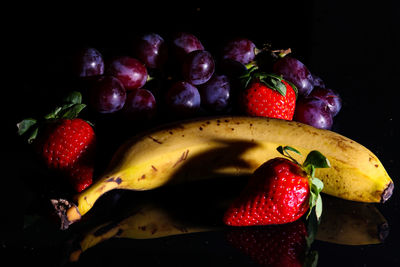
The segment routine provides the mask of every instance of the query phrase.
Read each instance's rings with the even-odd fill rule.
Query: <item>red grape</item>
[[[155,69],[163,66],[167,59],[168,54],[167,53],[167,47],[163,38],[159,35],[155,33],[148,33],[139,37],[135,45],[135,54],[140,61],[141,61],[149,68]]]
[[[201,104],[208,110],[216,112],[220,112],[226,109],[229,103],[230,95],[230,83],[228,77],[224,75],[213,75],[213,77],[206,83],[199,86],[199,90],[201,98]]]
[[[80,50],[75,56],[73,66],[75,73],[80,77],[89,77],[94,76],[103,75],[104,71],[104,62],[102,54],[95,48],[90,47],[86,48]]]
[[[179,61],[181,61],[184,59],[185,55],[193,51],[200,50],[204,50],[204,46],[196,36],[190,33],[184,32],[180,32],[176,34],[175,35],[172,40],[172,47],[175,54]]]
[[[144,86],[147,80],[148,76],[147,70],[144,64],[138,60],[134,58],[126,56],[121,56],[123,57],[118,57],[112,60],[106,71],[107,71],[107,74],[111,75],[119,79],[122,83],[126,90],[138,89]]]
[[[135,89],[128,93],[126,101],[122,111],[127,119],[132,120],[149,120],[154,118],[156,114],[156,100],[152,93],[148,90],[142,88],[140,89]]]
[[[204,83],[208,81],[212,76],[215,70],[215,65],[214,60],[212,56],[208,51],[202,50],[197,50],[191,52],[187,54],[184,60],[182,68],[182,74],[185,80],[195,85],[199,85]]]
[[[310,125],[317,128],[324,129],[331,129],[333,122],[332,114],[329,110],[328,106],[322,101],[320,99],[312,98],[306,97],[308,98],[302,98],[297,101],[294,115],[293,120]]]
[[[167,92],[166,97],[166,103],[168,107],[172,110],[175,115],[182,117],[186,117],[190,116],[194,114],[199,110],[200,106],[200,95],[198,89],[190,83],[183,81],[178,81],[173,84]]]
[[[230,59],[235,60],[243,64],[247,64],[255,59],[255,52],[256,46],[251,40],[244,38],[237,38],[235,39],[230,41],[224,46],[223,51],[223,58],[226,59]]]
[[[318,87],[314,87],[313,91],[311,92],[309,96],[315,98],[319,99],[324,102],[327,106],[333,117],[337,115],[341,109],[342,105],[342,100],[339,94],[335,90],[327,88]]]
[[[283,78],[293,83],[297,87],[299,96],[307,96],[313,89],[313,79],[311,74],[307,67],[303,63],[298,60],[294,58],[289,56],[285,56],[274,63],[273,68],[273,72],[279,75],[283,75]]]
[[[126,98],[126,91],[122,83],[115,77],[106,75],[107,76],[102,76],[94,82],[92,87],[90,90],[90,99],[89,99],[91,107],[96,111],[100,113],[113,113],[123,108]]]

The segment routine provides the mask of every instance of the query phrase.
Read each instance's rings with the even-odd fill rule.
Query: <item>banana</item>
[[[298,122],[267,118],[238,116],[222,116],[218,117],[187,120],[166,125],[143,133],[134,137],[119,148],[113,157],[107,170],[98,181],[76,196],[73,202],[62,199],[51,200],[61,219],[61,228],[66,229],[72,223],[80,220],[103,194],[113,189],[150,190],[166,185],[216,177],[231,177],[251,174],[256,168],[269,159],[280,156],[276,149],[280,145],[292,146],[300,151],[302,156],[292,155],[300,161],[312,150],[318,150],[328,158],[331,164],[331,168],[316,170],[316,174],[324,183],[324,193],[348,200],[364,202],[384,202],[392,195],[393,183],[381,162],[370,150],[355,141],[332,131],[318,129]]]
[[[389,233],[389,225],[387,221],[377,208],[376,206],[370,203],[361,203],[344,200],[332,197],[328,198],[324,197],[324,211],[321,217],[321,221],[318,227],[316,238],[317,240],[344,245],[363,245],[378,244],[383,242]]]

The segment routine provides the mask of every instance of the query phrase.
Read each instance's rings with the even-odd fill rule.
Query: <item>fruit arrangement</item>
[[[74,58],[73,70],[80,84],[64,99],[61,105],[40,119],[29,118],[18,123],[18,134],[25,136],[33,144],[44,166],[69,182],[74,191],[73,199],[55,198],[51,201],[64,229],[81,220],[105,193],[115,189],[142,191],[213,178],[225,178],[242,176],[249,177],[247,184],[225,210],[221,222],[228,227],[279,225],[289,233],[285,255],[296,245],[303,254],[306,230],[301,218],[308,219],[311,213],[319,220],[322,213],[322,200],[320,192],[350,201],[382,203],[390,198],[394,185],[381,162],[370,150],[353,140],[332,131],[333,119],[341,110],[342,100],[338,92],[325,86],[324,81],[311,72],[304,64],[293,56],[291,49],[273,49],[267,45],[259,48],[249,39],[237,38],[225,43],[218,56],[211,54],[195,35],[181,31],[167,40],[154,32],[138,36],[132,45],[130,53],[106,59],[95,47],[83,48]],[[107,168],[97,175],[96,160],[98,125],[104,117],[115,119],[117,123],[136,126],[139,130],[116,150]],[[255,228],[246,232],[232,232],[229,237],[232,243],[242,248],[247,235],[274,238],[273,231]],[[168,221],[162,210],[151,206],[145,208],[152,218]],[[124,224],[130,226],[145,221],[140,213]],[[180,234],[177,227],[158,232],[160,236]],[[189,228],[188,232],[205,231],[202,227]],[[292,256],[282,260],[299,260]],[[147,237],[149,229],[140,233]],[[81,118],[84,111],[89,120]],[[142,236],[135,232],[136,239]]]

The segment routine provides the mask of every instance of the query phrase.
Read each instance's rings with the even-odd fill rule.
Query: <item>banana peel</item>
[[[258,117],[232,116],[223,116],[182,121],[162,126],[148,131],[134,137],[121,146],[115,154],[108,169],[98,181],[76,196],[73,201],[62,199],[53,199],[52,203],[61,219],[61,228],[66,229],[88,212],[102,195],[111,190],[122,189],[137,191],[146,191],[173,184],[185,183],[212,178],[250,175],[256,168],[269,159],[281,156],[276,149],[279,145],[295,147],[304,157],[312,150],[317,150],[327,157],[331,164],[331,168],[317,169],[315,176],[322,180],[324,184],[323,193],[344,199],[361,202],[372,203],[386,202],[392,195],[394,184],[377,156],[365,147],[353,140],[332,131],[319,129],[298,122]],[[301,158],[295,158],[300,162],[305,160]]]

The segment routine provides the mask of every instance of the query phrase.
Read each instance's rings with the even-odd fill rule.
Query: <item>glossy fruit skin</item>
[[[65,174],[68,181],[76,192],[81,192],[87,188],[93,183],[94,169],[94,163],[81,163],[79,162],[75,164],[72,167],[65,171]]]
[[[165,63],[168,57],[168,51],[167,46],[163,38],[159,34],[155,33],[148,33],[139,37],[134,46],[135,54],[138,59],[145,64],[145,66],[151,69],[158,69],[162,67]]]
[[[324,102],[327,106],[332,115],[332,117],[334,117],[338,114],[342,107],[342,100],[338,92],[332,89],[327,88],[323,87],[314,87],[313,91],[310,93],[309,97],[318,99]]]
[[[199,110],[201,101],[200,93],[196,87],[189,83],[184,81],[179,81],[174,83],[168,91],[166,95],[166,103],[169,109],[176,115],[180,117],[186,117],[190,116],[194,114]]]
[[[286,85],[287,91],[285,96],[281,95],[280,93],[270,88],[264,84],[258,81],[253,81],[250,85],[243,93],[241,101],[241,105],[244,112],[248,115],[283,119],[288,120],[292,120],[294,114],[296,103],[296,95],[294,91],[290,85],[286,82],[282,80],[282,82]]]
[[[297,59],[289,56],[285,56],[274,63],[273,68],[273,72],[279,75],[282,75],[283,79],[287,80],[293,83],[297,87],[299,96],[306,96],[310,94],[313,89],[313,78],[311,73],[305,65]]]
[[[101,53],[96,49],[92,47],[88,47],[80,50],[75,54],[73,61],[73,69],[77,76],[82,77],[89,77],[103,75],[105,66],[103,57]]]
[[[333,119],[332,114],[329,109],[329,108],[325,102],[319,99],[315,98],[305,97],[307,98],[301,98],[297,103],[295,112],[293,120],[310,125],[317,128],[322,129],[326,129],[328,130],[332,128],[333,123]]]
[[[140,89],[136,89],[129,92],[124,106],[122,110],[124,117],[128,120],[138,120],[142,121],[146,120],[150,120],[154,118],[156,114],[157,108],[156,100],[153,94],[148,90],[141,88]]]
[[[80,158],[85,157],[85,154],[92,150],[96,142],[96,137],[92,126],[85,121],[79,118],[74,119],[64,119],[58,120],[50,124],[39,137],[37,147],[41,156],[48,168],[56,170],[60,170],[67,169],[73,166]]]
[[[143,63],[137,59],[127,56],[122,56],[113,59],[108,66],[106,70],[107,74],[115,77],[120,80],[126,90],[130,90],[140,88],[144,86],[147,82],[148,74],[147,69]]]
[[[215,63],[212,55],[208,51],[202,50],[196,50],[187,54],[184,60],[182,68],[182,74],[185,80],[190,83],[194,85],[198,85],[203,84],[211,78],[214,73],[215,69]]]
[[[99,113],[105,114],[109,113],[113,113],[118,111],[122,109],[125,103],[127,93],[122,83],[116,78],[112,76],[107,75],[101,77],[94,82],[90,90],[89,95],[90,105],[92,109]]]
[[[214,74],[212,78],[204,84],[200,85],[198,89],[201,97],[201,103],[203,107],[210,111],[215,112],[219,112],[223,111],[227,108],[230,103],[230,93],[231,89],[230,82],[229,78],[225,75],[216,75]]]
[[[172,51],[174,52],[175,56],[181,63],[186,55],[193,51],[200,50],[204,50],[204,47],[200,40],[194,35],[190,33],[184,32],[179,32],[174,35],[174,36],[172,40]]]
[[[296,221],[309,209],[309,198],[310,190],[307,176],[303,170],[296,164],[285,158],[275,158],[266,162],[259,167],[250,178],[248,183],[240,195],[225,212],[223,220],[226,225],[233,226],[249,226],[279,224],[283,224]]]
[[[255,59],[255,52],[256,46],[251,40],[244,38],[237,38],[235,39],[230,41],[226,44],[225,45],[223,49],[223,59],[231,59],[239,62],[243,64],[247,64],[249,63]]]
[[[227,234],[226,238],[231,245],[246,255],[256,263],[261,266],[280,267],[303,267],[307,249],[307,244],[306,240],[307,234],[307,230],[305,224],[302,220],[297,220],[296,222],[280,225],[276,225],[257,227],[243,227],[231,229]]]

